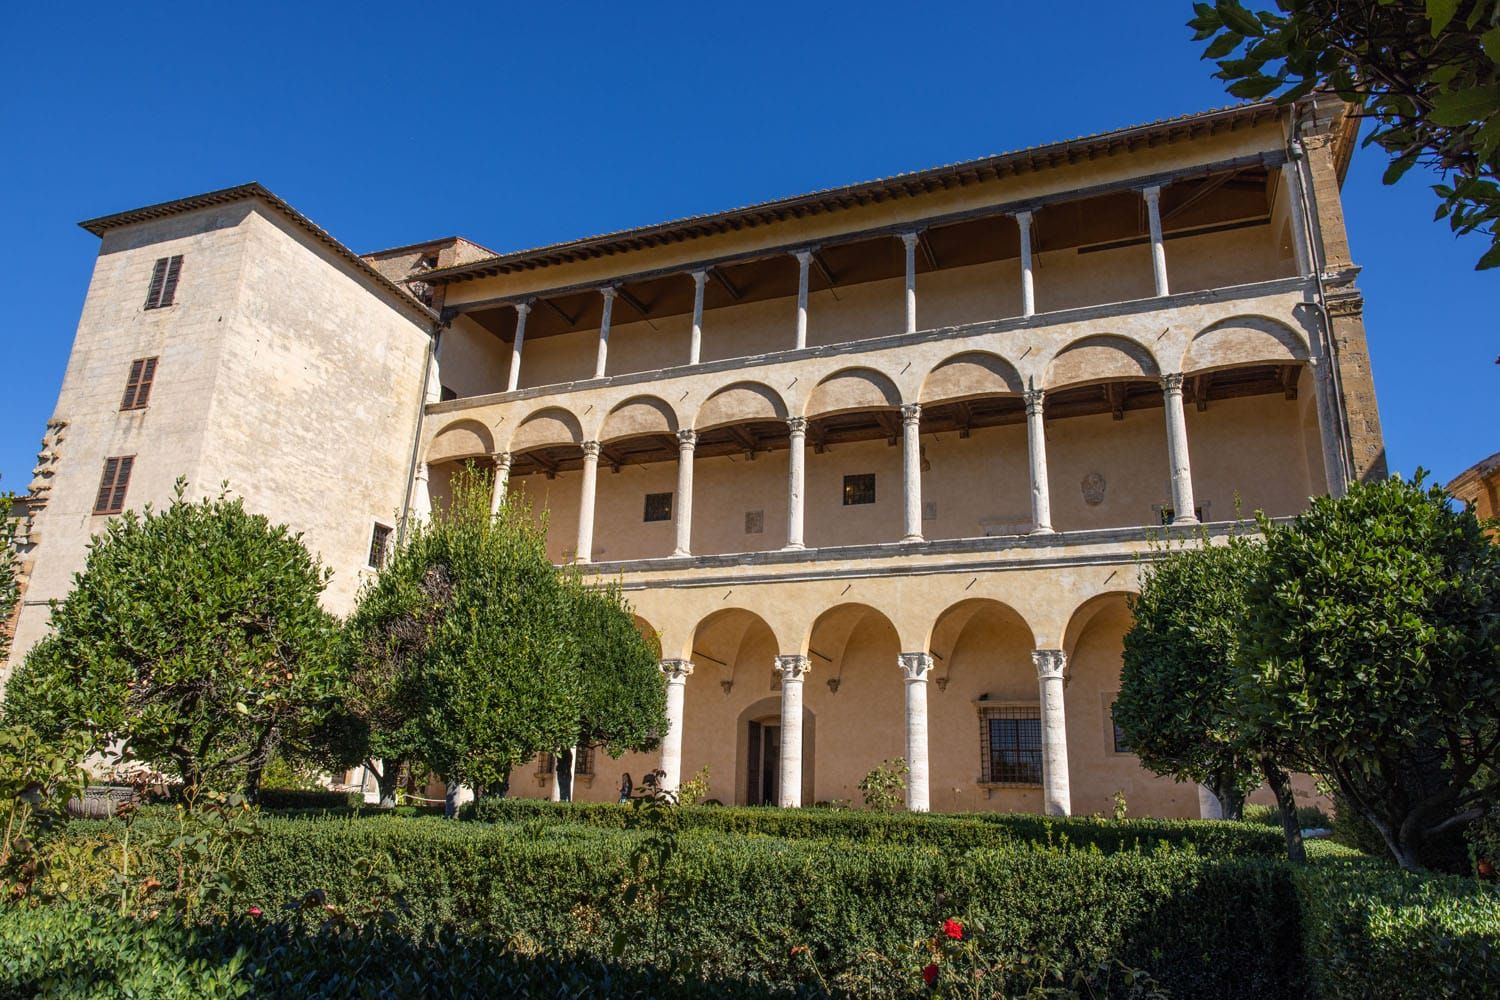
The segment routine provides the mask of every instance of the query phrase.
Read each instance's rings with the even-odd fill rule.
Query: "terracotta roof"
[[[772,201],[510,253],[422,273],[422,282],[440,284],[533,269],[666,245],[692,239],[959,186],[1078,161],[1156,141],[1182,138],[1276,120],[1284,109],[1270,100],[1230,106],[995,155]]]
[[[80,227],[100,237],[107,231],[129,225],[156,220],[205,208],[246,200],[261,200],[333,251],[359,272],[371,280],[396,303],[408,312],[430,323],[437,320],[437,314],[416,300],[407,290],[384,276],[366,261],[290,205],[256,181],[245,184],[79,222]]]
[[[1500,472],[1500,451],[1476,463],[1453,478],[1445,487],[1450,493],[1457,493],[1474,485],[1480,480]]]

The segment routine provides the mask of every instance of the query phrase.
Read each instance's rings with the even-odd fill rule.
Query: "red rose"
[[[922,969],[922,976],[925,984],[930,987],[935,984],[938,974],[938,966],[934,963],[930,963]]]
[[[945,921],[942,928],[944,934],[951,939],[956,940],[962,940],[964,931],[963,926],[960,922],[950,918]]]
[[[263,915],[263,911],[258,905],[253,905],[248,908],[248,914],[253,917],[259,917]]]

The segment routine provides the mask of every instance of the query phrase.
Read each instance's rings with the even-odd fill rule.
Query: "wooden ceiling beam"
[[[1117,421],[1123,420],[1123,410],[1130,390],[1126,384],[1115,382],[1103,383],[1103,392],[1105,400],[1110,409],[1113,419]]]
[[[874,419],[885,433],[889,446],[897,443],[901,434],[900,426],[893,412],[884,410],[874,412]]]
[[[1281,370],[1281,382],[1285,400],[1296,400],[1298,396],[1298,385],[1301,365],[1284,365]]]
[[[644,319],[650,319],[650,314],[649,309],[637,297],[622,286],[618,286],[616,290],[619,298],[637,312]]]
[[[820,251],[814,250],[811,255],[811,259],[818,272],[830,287],[836,286],[837,282],[833,273],[829,267]]]
[[[1193,205],[1235,177],[1238,172],[1236,171],[1208,178],[1201,182],[1193,193],[1182,202],[1163,214],[1161,220],[1163,224]]]
[[[741,301],[743,297],[742,291],[734,285],[720,267],[714,266],[707,269],[709,275],[721,285],[734,301]]]
[[[1206,411],[1209,402],[1208,395],[1211,389],[1212,376],[1210,372],[1192,376],[1191,383],[1194,400],[1198,411]]]
[[[940,267],[938,260],[929,239],[926,230],[918,231],[918,245],[928,265],[929,269],[936,270]]]
[[[559,306],[552,299],[542,298],[539,301],[550,309],[559,317],[571,328],[576,325],[581,316],[575,317],[571,316]]]

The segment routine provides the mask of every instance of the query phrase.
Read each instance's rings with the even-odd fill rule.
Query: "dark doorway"
[[[747,783],[748,803],[752,805],[777,805],[780,762],[781,725],[751,721],[749,725],[748,779]]]

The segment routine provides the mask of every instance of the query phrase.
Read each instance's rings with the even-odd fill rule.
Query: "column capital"
[[[1023,396],[1028,415],[1038,415],[1042,413],[1045,395],[1045,389],[1030,388],[1024,391]]]
[[[526,299],[513,304],[519,316],[524,317],[531,311],[534,301],[531,299]]]
[[[900,233],[900,238],[908,250],[915,248],[921,236],[920,230],[913,230],[911,231]]]
[[[788,428],[790,433],[794,435],[800,435],[806,433],[808,423],[807,418],[799,416],[795,416],[787,419]]]
[[[659,661],[659,668],[666,677],[669,683],[679,684],[684,683],[687,677],[693,673],[695,665],[691,660],[676,658],[669,658]]]
[[[1040,679],[1062,679],[1066,666],[1066,655],[1063,650],[1055,649],[1040,649],[1032,651],[1032,657]]]
[[[919,424],[922,408],[920,403],[908,403],[901,406],[900,410],[903,422],[906,424]]]
[[[592,459],[597,460],[601,451],[601,443],[598,441],[586,441],[581,444],[585,459]]]
[[[805,268],[810,265],[813,255],[817,249],[816,247],[809,247],[793,251],[792,254],[798,261],[801,266]]]
[[[1159,201],[1162,188],[1158,185],[1150,185],[1141,189],[1143,197],[1149,202],[1153,203]]]
[[[414,479],[419,482],[426,482],[429,478],[429,465],[425,462],[419,462],[414,473]]]
[[[605,300],[614,300],[619,294],[619,286],[614,284],[608,284],[599,289],[600,293]]]
[[[692,429],[683,429],[676,432],[676,436],[680,449],[692,450],[696,445],[698,438],[698,433]]]
[[[1020,225],[1029,227],[1032,223],[1034,215],[1032,210],[1028,209],[1011,213],[1012,216]]]
[[[811,669],[811,662],[809,657],[801,654],[783,654],[775,656],[775,670],[784,682],[800,682]]]
[[[706,282],[708,278],[708,273],[707,269],[697,269],[689,272],[696,285],[703,286]]]
[[[505,469],[509,469],[512,465],[513,457],[512,453],[508,451],[493,452],[490,457],[497,467]]]
[[[1184,377],[1183,373],[1167,373],[1160,376],[1160,382],[1164,391],[1169,394],[1175,393],[1179,394],[1183,391]]]
[[[933,665],[933,655],[927,652],[906,652],[898,654],[898,664],[907,682],[926,682],[929,678]]]

